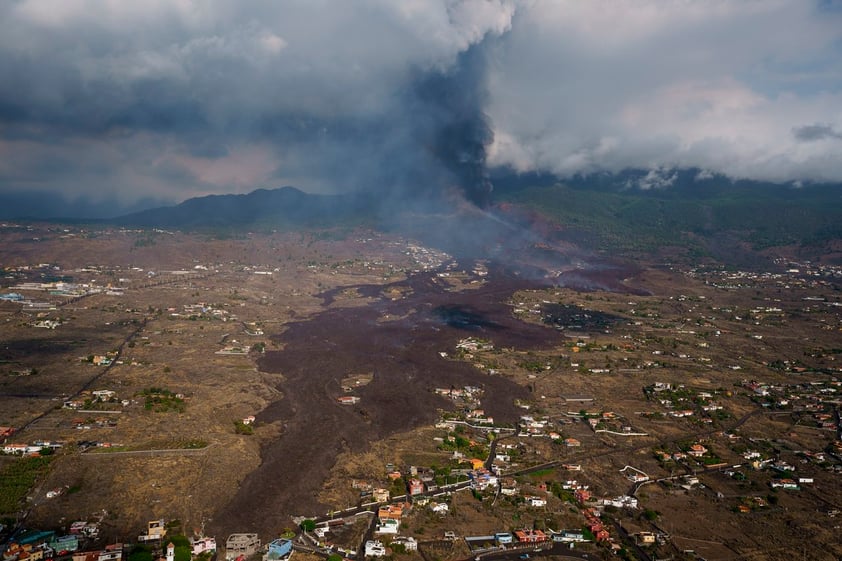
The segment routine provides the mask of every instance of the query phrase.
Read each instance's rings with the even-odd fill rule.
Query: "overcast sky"
[[[55,191],[129,203],[148,197],[173,200],[214,193],[238,193],[290,184],[318,193],[373,188],[387,192],[395,185],[458,182],[437,144],[448,131],[466,132],[458,120],[474,123],[481,116],[480,135],[468,130],[474,144],[487,145],[488,164],[561,174],[646,167],[653,186],[675,167],[694,167],[735,177],[777,181],[842,181],[842,2],[835,0],[334,0],[224,0],[6,0],[0,3],[0,191]]]

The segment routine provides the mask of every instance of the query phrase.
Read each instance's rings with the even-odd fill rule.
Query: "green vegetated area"
[[[241,420],[234,420],[235,434],[248,435],[254,435],[254,429],[252,425]]]
[[[507,192],[504,198],[510,202],[521,204],[588,236],[602,249],[634,251],[651,251],[664,246],[682,246],[692,251],[707,253],[714,239],[726,233],[733,239],[748,242],[755,249],[784,245],[821,246],[831,240],[842,238],[842,190],[836,186],[795,188],[776,185],[732,186],[709,189],[666,188],[643,191],[636,189],[571,187],[560,183],[549,186],[528,187]]]
[[[145,409],[157,412],[184,412],[185,406],[183,397],[167,389],[154,387],[140,391],[139,395],[145,398],[144,405]]]
[[[10,461],[0,468],[0,515],[12,514],[20,509],[22,500],[38,478],[46,473],[52,458],[48,457],[25,457]]]

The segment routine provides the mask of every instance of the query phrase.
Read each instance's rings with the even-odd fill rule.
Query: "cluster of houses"
[[[771,470],[775,475],[770,484],[773,489],[800,490],[802,485],[809,485],[814,483],[814,478],[798,476],[797,469],[795,466],[779,458],[771,457],[767,458],[758,451],[749,449],[744,452],[742,456],[747,461],[749,466],[757,470]],[[811,456],[817,461],[825,461],[825,455],[820,452],[816,454],[808,453],[803,454]]]
[[[225,322],[237,320],[237,316],[230,313],[229,311],[204,302],[199,302],[194,304],[184,304],[181,311],[174,307],[167,308],[168,316],[172,318],[201,319],[215,319]]]
[[[682,384],[673,385],[667,382],[655,382],[654,384],[644,387],[643,391],[649,400],[657,402],[667,410],[667,416],[675,418],[686,418],[691,417],[708,424],[713,422],[713,416],[725,408],[715,400],[720,392],[716,391],[700,390],[689,388]]]
[[[817,426],[824,429],[835,430],[840,428],[832,412],[842,396],[842,381],[838,380],[801,382],[803,383],[774,385],[754,380],[743,380],[742,385],[756,399],[765,407],[773,407],[779,409],[790,409],[794,412],[814,415]],[[782,361],[784,367],[793,368],[797,367]]]
[[[74,397],[64,401],[63,407],[67,409],[79,410],[94,409],[109,409],[108,407],[104,407],[103,404],[113,404],[119,406],[126,407],[130,405],[132,401],[125,399],[120,399],[114,390],[106,389],[100,389],[98,390],[84,390]],[[94,357],[95,360],[102,357]]]
[[[447,262],[453,260],[452,256],[444,252],[412,243],[402,241],[397,244],[406,247],[404,253],[411,258],[414,264],[414,272],[439,270]],[[447,268],[452,270],[453,264]]]
[[[103,288],[93,286],[93,283],[78,283],[60,282],[25,282],[11,287],[11,290],[22,291],[38,291],[45,292],[55,296],[76,297],[103,292]]]
[[[709,467],[719,467],[720,463],[709,448],[700,442],[694,442],[681,450],[671,453],[666,452],[662,450],[656,450],[655,453],[656,458],[663,462],[673,461],[680,462],[687,460],[689,458],[693,458],[702,462]],[[721,465],[725,465],[723,462]]]
[[[457,351],[465,353],[464,358],[470,358],[469,353],[493,351],[494,347],[490,341],[473,337],[465,338],[459,341],[456,346]]]
[[[546,532],[540,529],[525,528],[507,532],[499,532],[489,535],[463,537],[470,550],[476,554],[491,550],[512,549],[516,550],[525,548],[546,547],[550,546],[552,542],[571,543],[579,543],[591,540],[582,529],[566,529],[555,532]],[[390,553],[390,546],[399,545],[407,552],[416,551],[418,547],[418,543],[413,537],[393,537],[387,545],[379,540],[370,540],[365,542],[363,554],[367,557],[384,557]],[[444,539],[453,541],[458,539],[454,532],[445,532]]]
[[[545,434],[553,438],[558,438],[561,436],[553,431],[549,433],[546,432],[551,424],[548,417],[541,417],[537,418],[532,415],[522,415],[519,420],[520,433],[529,436],[544,436]]]
[[[465,386],[461,388],[452,387],[448,388],[435,388],[434,393],[452,400],[466,409],[472,409],[477,407],[484,392],[482,388],[475,386]]]
[[[598,412],[586,412],[583,416],[585,423],[596,433],[606,433],[618,436],[647,436],[647,433],[634,429],[624,417],[612,411],[602,411]]]
[[[103,511],[94,521],[82,520],[71,523],[67,534],[63,535],[50,531],[26,530],[15,534],[2,553],[2,561],[38,561],[67,556],[72,556],[73,561],[121,561],[123,554],[123,545],[119,543],[109,545],[102,549],[87,551],[82,547],[90,540],[96,539],[99,535],[99,529],[100,523],[105,513]]]
[[[9,443],[4,440],[2,449],[3,453],[11,455],[28,456],[35,456],[40,455],[45,450],[56,450],[64,446],[64,442],[58,441],[36,440],[29,444],[21,443]]]
[[[768,285],[777,286],[784,289],[801,288],[817,288],[828,287],[833,279],[842,277],[842,266],[808,262],[796,263],[777,258],[775,264],[785,268],[785,272],[763,272],[723,270],[719,271],[703,270],[691,270],[687,275],[692,277],[703,278],[711,285],[722,288],[752,288],[758,285]]]
[[[35,544],[15,542],[11,544],[3,555],[3,561],[40,561],[57,557],[70,556],[73,561],[121,561],[124,554],[124,547],[122,543],[108,544],[102,549],[87,551],[78,551],[79,540],[73,535],[54,537],[49,541]],[[29,537],[23,537],[24,542]]]
[[[469,471],[468,475],[472,489],[477,491],[482,492],[488,489],[497,489],[499,485],[498,476],[493,472],[483,467],[482,467]]]
[[[13,273],[6,278],[31,278],[33,273],[39,273],[43,279],[60,279],[43,282],[35,282],[31,281],[21,282],[8,288],[13,291],[0,295],[0,300],[22,304],[24,311],[39,312],[45,312],[57,309],[56,302],[63,298],[76,298],[105,292],[109,294],[116,290],[108,286],[96,286],[96,280],[85,282],[69,282],[70,277],[63,275],[59,267],[47,264],[40,264],[33,266],[24,266],[5,269],[6,273]],[[59,297],[46,301],[35,300],[20,293],[45,293],[50,296]],[[33,324],[34,326],[53,329],[59,326],[59,322],[46,321]],[[87,270],[81,269],[76,272],[90,272]]]
[[[363,480],[358,480],[354,479],[351,484],[353,489],[358,490],[362,499],[370,499],[374,502],[385,502],[389,500],[390,494],[388,489],[381,487],[375,487],[370,483]],[[401,476],[398,473],[398,478]]]

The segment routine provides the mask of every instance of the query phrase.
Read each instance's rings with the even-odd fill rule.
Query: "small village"
[[[713,493],[723,498],[714,481],[731,480],[746,488],[753,481],[762,481],[768,491],[732,497],[734,511],[744,513],[771,507],[778,491],[797,492],[805,488],[815,490],[816,470],[842,477],[842,449],[837,412],[839,381],[774,386],[746,379],[732,390],[707,392],[670,382],[656,382],[642,390],[657,410],[641,415],[680,419],[700,418],[702,425],[712,422],[706,414],[724,409],[720,404],[742,391],[763,410],[792,415],[795,423],[833,432],[835,437],[826,449],[782,451],[772,440],[740,437],[738,430],[715,433],[704,439],[653,448],[659,474],[627,465],[618,472],[629,481],[629,493],[618,496],[595,496],[581,463],[557,461],[534,464],[547,444],[563,450],[581,448],[581,440],[565,435],[605,431],[628,436],[648,436],[631,430],[620,416],[604,411],[572,411],[557,420],[547,415],[523,414],[516,427],[498,426],[480,409],[483,393],[481,387],[435,388],[435,392],[458,404],[456,411],[445,414],[436,426],[445,436],[435,438],[439,449],[450,454],[447,467],[409,467],[404,471],[387,464],[381,481],[354,480],[353,487],[359,491],[359,505],[341,512],[301,519],[298,531],[262,546],[257,534],[232,534],[222,549],[228,561],[247,559],[256,553],[271,561],[287,558],[295,551],[354,557],[379,557],[449,543],[452,550],[459,541],[474,556],[491,552],[540,550],[593,543],[615,551],[623,548],[622,538],[631,537],[640,548],[671,546],[669,534],[663,530],[663,517],[652,518],[636,496],[644,486],[654,484],[686,494]],[[432,541],[401,533],[408,519],[425,512],[440,519],[443,529],[456,493],[519,510],[540,512],[555,511],[566,501],[579,516],[570,527],[500,528],[487,535],[459,535],[448,529]],[[86,548],[100,536],[96,519],[71,523],[66,534],[32,531],[17,535],[4,554],[4,561],[35,561],[70,556],[78,560],[114,561],[137,546],[113,544],[97,551]],[[154,520],[137,540],[144,552],[156,544],[162,559],[172,560],[174,544],[166,540],[167,522]],[[64,442],[7,443],[14,438],[14,428],[4,427],[4,453],[31,457],[61,449]],[[216,553],[216,540],[200,536],[188,540],[192,559]],[[86,397],[85,408],[95,403],[121,403],[113,390],[98,390]],[[634,532],[629,532],[618,512],[652,523]],[[550,472],[553,467],[566,478],[541,480],[529,475]],[[370,376],[349,377],[348,390],[370,382]],[[114,444],[79,441],[76,445],[82,453],[89,446],[110,446]],[[462,341],[456,347],[476,351],[474,343]],[[54,489],[45,496],[56,497],[67,490]],[[830,508],[825,514],[831,518],[839,512]],[[241,421],[246,425],[255,422],[252,416]]]
[[[167,270],[135,265],[64,268],[46,263],[5,268],[4,320],[40,338],[65,337],[92,317],[103,317],[97,328],[114,336],[72,346],[61,367],[78,381],[52,393],[43,412],[0,417],[3,466],[31,465],[33,488],[18,496],[27,509],[57,508],[76,513],[78,504],[102,506],[91,515],[46,526],[11,517],[3,519],[4,561],[71,559],[75,561],[184,561],[224,555],[227,561],[261,558],[276,561],[293,556],[449,559],[569,554],[643,559],[698,559],[703,548],[682,523],[682,511],[700,506],[749,523],[809,508],[829,533],[838,526],[842,456],[839,352],[832,340],[841,327],[839,299],[831,290],[841,273],[838,268],[786,261],[774,274],[665,267],[687,280],[673,295],[661,297],[574,293],[556,288],[519,291],[508,302],[513,317],[557,331],[557,344],[549,350],[517,349],[497,343],[493,331],[466,334],[435,350],[434,365],[468,364],[484,377],[509,379],[527,390],[510,402],[518,414],[505,420],[493,411],[500,398],[485,383],[429,385],[426,391],[440,401],[436,422],[420,429],[411,453],[355,468],[329,482],[337,497],[327,512],[290,512],[293,522],[269,535],[246,527],[233,534],[205,535],[201,516],[169,511],[154,501],[139,511],[148,524],[128,534],[108,530],[116,503],[90,500],[91,486],[70,477],[44,479],[51,466],[76,462],[147,462],[157,457],[193,462],[237,446],[254,451],[278,429],[260,416],[268,401],[248,400],[231,408],[211,431],[186,430],[187,422],[208,401],[171,348],[197,360],[210,360],[221,372],[254,372],[254,363],[280,347],[271,340],[288,301],[313,314],[328,284],[427,272],[448,291],[470,290],[489,281],[488,269],[482,261],[462,270],[445,254],[413,245],[359,238],[360,247],[380,243],[394,250],[395,258],[294,260],[295,274],[314,279],[310,293],[280,283],[289,272],[266,259],[251,263],[211,261],[173,263]],[[345,414],[363,415],[371,404],[370,389],[381,382],[381,372],[373,368],[350,370],[325,389],[325,397]],[[5,382],[27,384],[56,368],[45,361],[3,364]],[[812,328],[809,342],[792,342],[787,331],[797,321]],[[336,306],[354,306],[368,298],[350,290],[335,293]],[[748,546],[718,538],[710,549],[723,557]],[[398,302],[409,292],[390,287],[381,296]],[[155,480],[145,493],[160,498],[165,487]],[[226,277],[224,288],[205,287],[216,277]],[[243,388],[258,384],[253,373]]]

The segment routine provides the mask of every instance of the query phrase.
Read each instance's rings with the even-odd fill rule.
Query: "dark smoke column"
[[[417,84],[416,93],[422,114],[429,117],[428,145],[433,155],[451,175],[466,199],[480,207],[488,206],[491,198],[492,186],[486,166],[487,149],[493,140],[493,134],[488,117],[483,111],[487,98],[485,79],[486,60],[480,44],[461,54],[452,68],[427,74]]]

